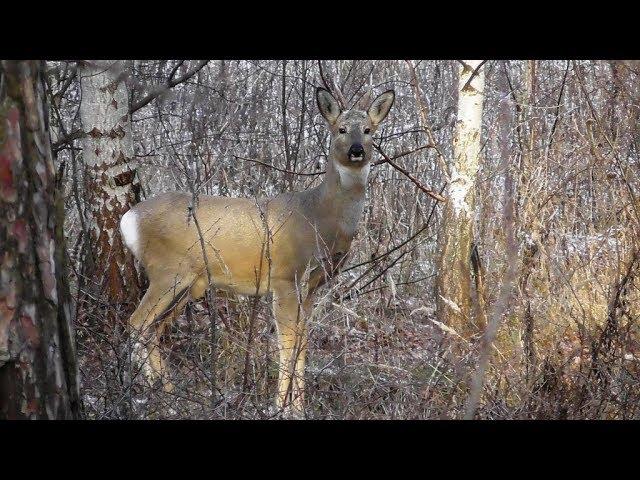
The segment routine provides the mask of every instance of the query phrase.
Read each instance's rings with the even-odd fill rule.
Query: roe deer
[[[165,366],[158,349],[158,341],[167,322],[164,318],[182,310],[189,298],[196,299],[203,297],[210,280],[214,287],[244,295],[273,294],[273,307],[277,328],[279,355],[279,373],[276,406],[289,415],[303,415],[304,374],[307,334],[305,315],[310,311],[312,292],[337,270],[349,249],[363,210],[366,186],[372,154],[372,135],[387,115],[395,99],[394,90],[385,91],[375,99],[367,111],[354,108],[343,112],[329,90],[317,87],[315,99],[331,133],[331,146],[324,179],[317,187],[302,192],[284,193],[269,199],[230,198],[199,195],[196,208],[191,211],[192,194],[178,192],[162,194],[136,205],[123,215],[120,226],[124,242],[144,267],[149,280],[149,288],[128,322],[142,336],[152,326],[148,341],[145,371],[151,380],[164,377]],[[165,390],[173,389],[171,382],[165,381]]]

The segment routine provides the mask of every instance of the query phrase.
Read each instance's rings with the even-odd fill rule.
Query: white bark
[[[475,208],[475,181],[479,166],[484,83],[484,77],[480,61],[467,60],[461,64],[459,74],[459,92],[458,109],[453,148],[453,160],[450,166],[449,200],[443,213],[443,228],[438,269],[437,290],[438,311],[442,322],[457,331],[467,339],[476,333],[477,327],[482,328],[483,318],[472,320],[471,295],[471,256],[473,241],[473,215]]]
[[[482,62],[478,60],[465,60],[459,70],[459,88],[458,111],[454,141],[454,159],[451,170],[451,184],[449,190],[449,197],[456,216],[463,215],[470,217],[473,210],[473,201],[471,196],[479,166],[479,159],[481,144],[481,129],[485,81],[482,67],[469,83],[471,76]]]
[[[134,152],[130,121],[128,91],[122,77],[122,66],[120,61],[99,60],[101,61],[89,61],[82,67],[80,75],[82,91],[82,99],[80,107],[80,114],[85,136],[83,143],[83,159],[86,166],[100,177],[96,179],[104,193],[95,199],[99,203],[91,205],[92,212],[119,210],[126,206],[131,192],[131,182],[119,186],[118,175],[134,170]],[[92,228],[99,228],[94,221]],[[109,238],[110,245],[113,239]],[[110,238],[113,232],[109,232]]]
[[[97,272],[105,272],[112,296],[119,297],[132,284],[134,273],[133,262],[128,253],[123,250],[118,228],[122,216],[135,202],[138,185],[129,110],[129,96],[121,61],[95,60],[85,62],[80,71],[82,97],[80,107],[80,114],[84,132],[83,143],[83,162],[87,169],[86,189],[88,198],[87,218],[92,240]],[[121,283],[119,288],[113,284]]]

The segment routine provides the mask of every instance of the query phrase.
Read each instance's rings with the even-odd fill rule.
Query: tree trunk
[[[121,62],[117,61],[88,61],[83,64],[80,72],[82,95],[80,114],[84,132],[83,147],[83,159],[86,170],[87,227],[90,233],[89,277],[96,281],[95,287],[106,296],[110,305],[126,303],[131,307],[139,300],[139,284],[132,254],[124,247],[120,234],[119,223],[123,214],[139,201],[139,185],[135,168],[133,143],[129,110],[130,101]]]
[[[453,160],[450,166],[451,180],[449,187],[449,200],[445,206],[443,216],[443,232],[440,245],[438,275],[436,284],[438,314],[442,322],[448,325],[466,338],[477,332],[482,325],[478,325],[472,317],[471,298],[471,258],[473,239],[473,216],[475,209],[475,181],[479,166],[479,157],[481,145],[481,127],[484,91],[484,75],[480,61],[467,60],[462,62],[459,71],[459,91],[457,121],[453,146]]]
[[[78,373],[75,354],[69,292],[64,269],[64,238],[62,234],[62,199],[57,196],[49,132],[48,115],[44,94],[44,61],[2,61],[0,74],[0,162],[0,253],[0,419],[70,419],[79,417]]]

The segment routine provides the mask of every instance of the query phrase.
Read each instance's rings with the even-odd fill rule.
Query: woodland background
[[[176,390],[169,395],[158,385],[149,385],[131,357],[132,340],[125,323],[145,288],[145,278],[119,240],[118,221],[131,205],[164,191],[180,190],[213,195],[260,197],[312,187],[321,179],[328,150],[328,134],[315,103],[315,86],[325,86],[350,107],[368,91],[396,90],[396,104],[374,138],[377,148],[367,190],[367,202],[348,265],[319,293],[312,316],[307,371],[307,417],[316,419],[513,418],[627,419],[640,417],[638,270],[640,266],[639,61],[487,60],[476,70],[484,76],[480,153],[473,159],[457,158],[455,144],[460,76],[465,64],[459,61],[273,60],[184,60],[104,61],[35,62],[17,66],[3,60],[0,81],[0,150],[2,223],[0,249],[4,250],[0,296],[0,413],[1,417],[166,418],[271,418],[277,371],[274,328],[269,299],[240,298],[216,292],[212,301],[190,304],[161,342]],[[28,286],[48,283],[22,274],[45,255],[38,241],[55,237],[55,295]],[[468,218],[458,218],[437,194],[449,199],[452,176],[462,169],[473,181],[472,195],[466,196]],[[26,386],[29,378],[51,383],[68,392],[51,407]],[[20,143],[24,159],[43,159],[22,162],[23,176],[9,159]],[[41,339],[51,334],[62,358],[44,352]],[[46,314],[57,318],[58,331],[46,333]],[[13,351],[15,338],[24,340],[25,352]],[[46,195],[20,197],[20,192],[37,192],[41,186]],[[35,212],[21,223],[25,209]],[[46,362],[58,365],[51,375]]]

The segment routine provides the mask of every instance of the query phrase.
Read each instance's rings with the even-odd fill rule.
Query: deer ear
[[[372,122],[375,126],[379,125],[385,118],[389,112],[395,100],[395,94],[394,90],[388,90],[377,97],[373,102],[367,112]]]
[[[335,124],[341,112],[338,102],[329,91],[319,86],[316,90],[316,98],[319,110],[322,115],[330,125]]]

